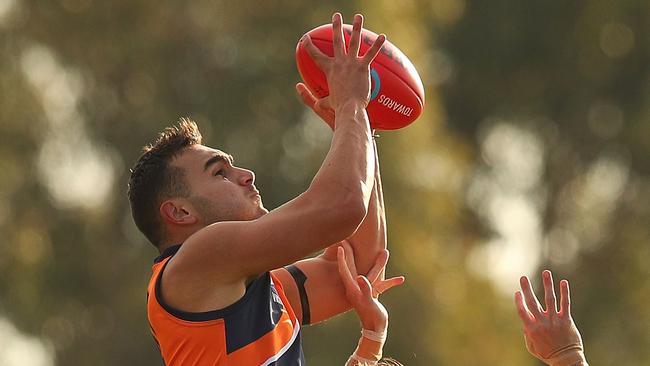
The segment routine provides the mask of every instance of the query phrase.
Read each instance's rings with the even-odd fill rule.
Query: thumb
[[[297,83],[296,86],[296,90],[301,99],[304,104],[311,108],[315,108],[316,99],[313,94],[304,83]]]
[[[315,102],[315,108],[318,110],[331,110],[333,109],[330,102],[329,97],[330,96],[326,96],[326,97],[319,99]]]
[[[530,338],[530,336],[529,338],[525,332],[524,336],[526,347],[530,354],[539,359],[543,361],[544,361],[544,359],[537,351],[534,344]]]

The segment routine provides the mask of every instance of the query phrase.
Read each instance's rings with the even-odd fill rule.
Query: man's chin
[[[257,209],[259,217],[258,215],[257,219],[258,218],[270,212],[267,210],[264,206],[262,201],[261,196],[258,196],[258,204]]]
[[[256,218],[259,218],[270,212],[267,209],[262,206],[258,208],[258,213]]]

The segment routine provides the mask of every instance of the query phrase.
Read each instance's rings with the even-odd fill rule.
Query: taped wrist
[[[386,340],[387,332],[376,332],[364,329],[361,332],[362,335],[353,356],[358,358],[359,360],[373,365],[370,361],[376,364],[382,357],[383,346]]]
[[[302,312],[302,325],[310,325],[310,308],[307,293],[305,288],[305,284],[307,277],[297,266],[293,265],[288,266],[284,267],[289,273],[293,278],[296,284],[299,294],[301,304]]]
[[[387,337],[387,332],[386,330],[379,332],[369,330],[365,329],[362,329],[362,337],[382,344],[383,345]]]

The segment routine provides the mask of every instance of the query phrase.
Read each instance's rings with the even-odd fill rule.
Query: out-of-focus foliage
[[[575,318],[584,335],[588,357],[594,364],[639,366],[650,364],[650,163],[650,5],[645,1],[524,2],[515,0],[469,1],[464,0],[335,2],[328,5],[289,1],[200,1],[181,2],[69,0],[0,0],[0,313],[2,328],[40,338],[60,365],[161,365],[145,317],[145,289],[155,251],[133,226],[125,194],[128,169],[155,133],[184,115],[197,119],[209,144],[234,154],[238,164],[254,170],[267,207],[274,208],[305,190],[328,148],[329,132],[297,99],[292,85],[299,79],[293,58],[295,43],[304,32],[329,20],[332,12],[341,9],[348,21],[356,10],[365,13],[367,28],[384,33],[408,55],[421,73],[427,91],[426,112],[415,124],[401,131],[383,133],[379,141],[392,256],[389,272],[407,275],[407,284],[383,296],[392,317],[386,353],[408,365],[536,365],[536,361],[526,353],[511,298],[520,274],[535,275],[543,267],[571,280]],[[312,365],[342,365],[356,343],[359,325],[349,314],[304,331],[306,357]]]

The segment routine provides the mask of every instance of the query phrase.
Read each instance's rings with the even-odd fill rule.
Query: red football
[[[393,130],[407,126],[420,116],[423,110],[425,99],[423,84],[416,69],[408,58],[392,43],[386,40],[380,52],[371,64],[371,100],[367,108],[369,119],[373,128],[381,130]],[[311,58],[303,44],[299,42],[296,51],[296,59],[299,72],[306,85],[320,98],[327,96],[329,92],[325,74],[319,68]],[[306,33],[311,37],[312,42],[326,55],[333,57],[332,34],[332,24],[325,24]],[[362,28],[361,37],[360,56],[364,55],[379,35]],[[346,44],[349,45],[352,29],[351,25],[344,24],[343,28]]]

